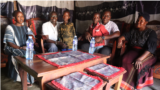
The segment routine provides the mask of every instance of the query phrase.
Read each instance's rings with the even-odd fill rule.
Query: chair
[[[46,21],[39,18],[33,18],[26,20],[27,23],[29,28],[31,29],[35,36],[34,41],[35,39],[36,45],[35,43],[36,46],[35,47],[36,51],[40,53],[44,53],[45,52],[43,42],[42,44],[43,40],[43,36],[41,35],[42,33],[42,26],[43,22],[44,22]]]
[[[6,55],[3,49],[4,49],[4,45],[3,40],[5,32],[5,30],[7,26],[8,25],[10,20],[8,20],[10,19],[5,16],[1,16],[1,20],[0,18],[1,22],[1,68],[6,67],[6,63],[8,62],[8,55]]]
[[[111,43],[112,51],[112,52],[108,61],[106,62],[110,62],[108,63],[112,65],[114,63],[113,59],[114,61],[114,59],[117,47],[117,38],[113,38],[115,39],[111,39],[109,42],[110,45]]]
[[[156,51],[157,61],[153,67],[153,77],[159,79],[160,79],[160,55],[159,57],[160,53],[160,21],[157,21],[156,20],[148,22],[147,27],[152,29],[156,32],[158,40],[157,43],[157,47]]]

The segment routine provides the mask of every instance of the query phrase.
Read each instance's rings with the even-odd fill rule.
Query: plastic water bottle
[[[89,53],[92,54],[94,53],[95,43],[95,38],[93,36],[90,42]]]
[[[33,58],[34,44],[33,39],[32,41],[32,36],[29,36],[27,41],[26,42],[26,59],[28,60],[32,60]]]
[[[72,51],[77,51],[78,40],[76,35],[75,37],[74,35],[73,42]]]

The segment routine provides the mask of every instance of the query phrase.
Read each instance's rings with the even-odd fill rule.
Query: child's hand
[[[96,36],[95,38],[95,42],[98,43],[102,43],[103,41],[102,37],[100,36]]]
[[[91,34],[87,32],[85,36],[85,37],[87,41],[88,39],[89,43],[92,37]]]

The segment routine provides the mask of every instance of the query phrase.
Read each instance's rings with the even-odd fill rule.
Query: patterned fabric
[[[1,9],[0,7],[1,14],[2,16],[6,16],[10,18],[14,17],[12,15],[12,14],[14,11],[14,1],[9,0],[11,1],[7,0],[2,0],[4,1],[0,1],[0,3]]]
[[[66,9],[67,10],[70,12],[70,21],[73,22],[73,16],[74,12],[73,14],[74,8],[74,1],[59,1],[55,0],[51,1],[33,1],[29,0],[31,1],[17,1],[17,9],[23,12],[24,14],[25,12],[25,17],[26,19],[37,18],[35,17],[41,18],[48,21],[50,19],[49,16],[50,12],[54,11],[58,13],[57,14],[58,21],[62,22],[63,20],[63,13]],[[8,5],[6,9],[7,10],[8,10],[8,6],[9,7]],[[8,11],[6,11],[4,11],[6,12]]]
[[[68,49],[72,49],[72,45],[74,36],[76,35],[75,30],[73,23],[70,22],[66,24],[63,23],[59,26],[58,35],[61,42],[65,43],[68,47]]]
[[[133,48],[126,52],[122,58],[122,67],[126,69],[127,72],[124,74],[122,84],[121,82],[121,87],[126,90],[133,90],[134,88],[137,89],[141,89],[146,86],[154,84],[153,83],[153,77],[152,73],[153,74],[151,66],[156,62],[156,58],[152,55],[147,57],[147,58],[142,61],[142,67],[140,69],[136,69],[135,66],[135,64],[132,64],[138,57],[144,53],[144,50],[142,49],[137,49]]]
[[[132,29],[132,30],[128,32],[123,34],[123,35],[125,38],[125,40],[129,41],[130,46],[132,47],[136,46],[141,47],[147,51],[152,52],[150,53],[154,54],[157,46],[157,36],[154,30],[150,29],[144,30],[145,31],[140,31],[136,29]]]
[[[102,78],[106,80],[110,79],[117,76],[124,71],[124,68],[112,66],[112,65],[101,63],[103,64],[99,64],[86,68],[85,71],[86,71],[93,74],[93,75],[97,75]]]
[[[158,38],[157,42],[157,45],[160,49],[160,25],[147,25],[147,27],[155,31],[157,35],[157,40]]]
[[[8,25],[5,32],[3,43],[5,43],[10,42],[19,46],[25,46],[26,42],[26,39],[27,35],[33,35],[34,36],[33,32],[28,28],[26,27],[28,26],[23,26],[19,27],[12,24],[10,25]]]
[[[66,67],[75,65],[79,64],[92,60],[99,58],[100,56],[95,55],[79,51],[61,51],[63,52],[51,53],[40,55],[35,55],[37,56],[41,59],[50,64],[54,66],[61,67]]]
[[[81,72],[76,72],[72,73],[68,75],[64,76],[61,78],[56,79],[52,81],[52,83],[55,87],[56,85],[56,89],[65,90],[98,90],[99,88],[103,83],[103,82],[100,78],[93,76],[91,76]]]
[[[158,64],[157,62],[155,66],[154,64],[153,71],[153,77],[156,78],[160,79],[160,62],[158,62]]]
[[[26,45],[26,36],[29,35],[33,35],[33,32],[29,29],[27,29],[27,26],[23,26],[19,27],[12,24],[13,25],[8,25],[5,32],[4,39],[3,41],[6,45],[4,49],[5,53],[9,55],[8,60],[8,74],[10,78],[16,81],[20,81],[20,79],[18,69],[18,65],[16,61],[13,56],[19,56],[24,57],[25,55],[25,50],[20,49],[16,49],[7,45],[7,42],[10,42],[18,46],[22,46],[21,47]],[[31,85],[34,81],[34,79],[31,75],[27,74],[27,82],[31,83]]]

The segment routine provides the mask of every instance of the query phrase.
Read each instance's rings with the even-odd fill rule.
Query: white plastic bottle
[[[73,41],[72,51],[77,51],[78,41],[77,36],[74,36]]]
[[[95,43],[95,38],[93,36],[90,42],[89,53],[92,54],[94,53]]]
[[[26,60],[32,60],[33,58],[34,44],[33,39],[32,41],[32,36],[29,36],[27,41],[26,42]]]

